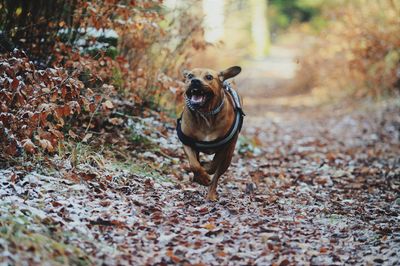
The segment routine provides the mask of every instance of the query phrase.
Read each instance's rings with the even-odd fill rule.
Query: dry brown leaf
[[[70,106],[66,105],[64,105],[63,108],[63,115],[65,116],[69,116],[70,115],[72,110],[71,110]]]
[[[68,132],[69,136],[73,139],[77,139],[79,137],[75,132],[70,129]]]
[[[110,100],[106,100],[102,105],[103,105],[103,108],[106,108],[111,109],[115,106],[113,104]]]
[[[26,140],[22,140],[21,142],[24,149],[27,153],[31,153],[31,154],[35,153],[35,149],[37,148],[33,142],[29,139],[24,139]]]
[[[96,105],[94,103],[90,103],[89,106],[89,110],[91,113],[95,112],[96,108]]]
[[[11,182],[15,184],[17,177],[17,176],[14,172],[12,173],[10,178]]]
[[[86,142],[94,135],[92,133],[89,133],[85,135],[82,141],[82,142]]]
[[[174,254],[173,250],[167,250],[166,254],[174,263],[178,263],[182,260]]]
[[[53,128],[49,129],[49,133],[50,131],[55,137],[59,139],[63,139],[64,137],[63,133],[58,130],[57,130]]]
[[[18,86],[20,82],[18,82],[20,81],[16,78],[15,77],[11,83],[11,87],[12,89],[16,89]]]
[[[214,230],[216,228],[215,224],[211,223],[207,223],[207,224],[202,225],[202,227],[210,231]]]
[[[54,148],[49,140],[45,139],[39,139],[39,144],[42,148],[43,149],[49,152],[54,152]]]
[[[321,247],[320,249],[320,253],[326,253],[328,250],[328,248],[326,247]]]
[[[123,119],[119,118],[110,118],[109,121],[111,124],[116,125],[121,125],[124,121]]]

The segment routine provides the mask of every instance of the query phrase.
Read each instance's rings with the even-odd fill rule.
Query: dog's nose
[[[191,85],[201,85],[201,81],[198,79],[192,79],[191,81]]]

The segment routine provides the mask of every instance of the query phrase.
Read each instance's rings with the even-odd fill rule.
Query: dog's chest
[[[217,133],[213,132],[209,133],[207,135],[207,133],[203,135],[201,141],[212,141],[218,138],[219,137]]]
[[[229,129],[230,127],[228,122],[231,122],[226,120],[224,116],[219,119],[209,123],[207,123],[202,119],[200,119],[196,120],[196,130],[194,130],[194,137],[199,141],[203,141],[207,142],[212,141],[219,139],[225,135]]]

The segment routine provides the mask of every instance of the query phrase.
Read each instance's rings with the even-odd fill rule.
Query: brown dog
[[[207,199],[213,201],[217,200],[217,184],[220,177],[227,169],[230,165],[238,135],[242,125],[244,113],[241,108],[241,99],[226,80],[235,76],[240,73],[241,67],[235,66],[220,72],[209,69],[201,69],[199,68],[184,72],[186,89],[185,94],[186,104],[181,117],[178,121],[177,128],[178,137],[184,143],[184,149],[189,161],[191,171],[194,173],[194,181],[206,186],[210,186],[207,195]],[[213,160],[209,162],[201,164],[199,161],[199,152],[210,154],[215,154]],[[212,181],[210,175],[214,174]]]

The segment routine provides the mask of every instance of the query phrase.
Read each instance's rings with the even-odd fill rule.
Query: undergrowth
[[[60,16],[51,17],[47,25],[41,21],[52,11],[47,7],[42,9],[36,16],[23,17],[24,14],[32,14],[39,7],[32,5],[24,5],[22,1],[1,1],[0,5],[6,13],[0,15],[1,27],[5,28],[14,27],[12,32],[5,32],[1,37],[12,44],[7,50],[1,49],[0,60],[0,145],[2,152],[0,156],[0,163],[15,161],[15,157],[22,156],[27,160],[43,157],[50,158],[57,153],[62,157],[68,156],[73,165],[95,156],[82,152],[92,146],[100,153],[107,151],[101,147],[115,147],[118,151],[151,148],[152,144],[146,136],[125,128],[127,117],[134,115],[141,117],[148,117],[149,109],[158,110],[161,119],[167,120],[165,113],[172,115],[176,112],[183,84],[180,80],[181,69],[188,64],[189,50],[205,48],[202,38],[201,19],[186,9],[184,5],[190,5],[190,1],[180,7],[170,11],[161,1],[95,1],[79,0],[75,3],[67,3],[57,7],[64,10]],[[28,33],[22,30],[33,25],[40,25],[41,31],[35,29]],[[39,38],[43,44],[44,50],[37,46]],[[17,14],[13,19],[6,12]],[[29,37],[29,43],[20,41]],[[37,5],[47,5],[41,2]]]
[[[2,239],[0,246],[1,253],[6,254],[9,252],[13,254],[14,262],[18,264],[19,261],[29,261],[30,264],[43,263],[50,263],[53,265],[66,265],[70,264],[83,266],[93,264],[85,252],[71,243],[68,243],[68,235],[72,232],[63,232],[60,227],[50,219],[42,219],[35,215],[29,210],[18,211],[18,214],[8,208],[11,206],[0,206],[1,211],[0,218],[0,239]],[[34,257],[26,254],[35,253]]]
[[[296,82],[303,87],[298,90],[308,90],[312,89],[326,92],[329,97],[343,97],[351,96],[355,98],[361,98],[370,97],[376,99],[398,95],[400,88],[400,36],[399,32],[400,18],[400,2],[396,0],[368,1],[345,1],[341,4],[324,12],[327,23],[326,27],[316,37],[316,41],[301,58],[301,63]]]

